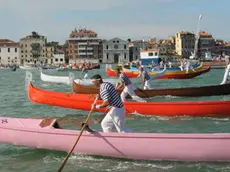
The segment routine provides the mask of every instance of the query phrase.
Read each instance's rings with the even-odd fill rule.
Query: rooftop
[[[213,36],[209,33],[204,31],[202,31],[198,34],[200,34],[200,36]]]
[[[187,31],[181,31],[180,34],[183,35],[194,35],[194,33]]]
[[[0,46],[6,46],[10,47],[13,46],[11,47],[19,46],[19,43],[13,41],[8,39],[0,39]]]
[[[76,28],[75,30],[71,32],[69,36],[70,38],[79,37],[96,37],[97,35],[97,33],[91,30],[83,29],[79,29],[77,30]]]

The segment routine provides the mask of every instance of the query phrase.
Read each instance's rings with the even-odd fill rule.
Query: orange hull
[[[209,72],[211,69],[210,65],[208,68],[193,72],[182,74],[168,74],[161,76],[160,76],[155,79],[190,79],[205,73]]]
[[[196,117],[205,116],[230,116],[230,101],[200,101],[198,102],[148,102],[144,103],[140,102],[124,102],[127,114],[130,114],[136,112],[143,115],[147,115],[170,116],[185,116],[183,115]],[[45,90],[40,89],[35,87],[30,82],[28,93],[29,91],[29,96],[30,100],[37,103],[68,108],[77,109],[82,110],[89,111],[94,100],[96,95],[67,93],[56,92]],[[103,108],[104,109],[97,109],[94,111],[101,112],[106,112],[107,109]],[[100,99],[97,103],[101,103]]]
[[[210,71],[211,67],[210,66],[204,69],[202,67],[203,64],[200,64],[198,67],[193,70],[189,70],[187,74],[186,71],[167,72],[164,75],[158,76],[157,75],[160,72],[149,72],[149,75],[154,76],[155,74],[156,76],[155,79],[188,79],[193,78],[209,71]],[[130,71],[122,71],[128,76],[126,77],[133,78],[137,78],[140,72],[134,71],[128,70]],[[106,72],[108,76],[117,77],[116,71],[110,68],[107,68]]]
[[[137,78],[139,74],[139,72],[133,71],[124,71],[124,73],[128,76],[126,77],[133,78]],[[106,72],[108,76],[117,77],[116,71],[110,68],[108,68],[107,67]]]

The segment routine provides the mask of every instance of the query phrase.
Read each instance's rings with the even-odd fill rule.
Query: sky
[[[100,38],[109,39],[116,37],[124,39],[132,38],[132,40],[141,39],[148,39],[154,37],[158,39],[164,39],[180,31],[192,31],[196,32],[199,15],[203,15],[200,24],[200,29],[212,33],[214,38],[230,41],[230,9],[230,0],[156,0],[0,0],[0,40],[5,38],[18,41],[25,36],[31,34],[32,30],[47,37],[48,41],[57,41],[61,44],[67,40],[71,31],[75,29],[84,28],[90,29],[96,32]]]

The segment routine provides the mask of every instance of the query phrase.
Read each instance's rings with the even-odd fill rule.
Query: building
[[[69,38],[67,41],[68,45],[68,53],[69,63],[76,63],[82,61],[91,59],[93,60],[97,59],[98,61],[102,61],[102,52],[103,54],[102,47],[102,40],[98,38],[98,35],[94,31],[85,29],[81,29],[77,30],[76,29],[70,33]]]
[[[194,51],[195,41],[195,35],[194,33],[181,31],[182,32],[177,33],[175,36],[175,48],[176,54],[182,57],[183,58],[189,58]]]
[[[0,39],[0,64],[1,66],[18,65],[20,64],[20,48],[19,43],[13,41],[8,39]]]
[[[54,58],[53,62],[50,62],[56,65],[64,64],[65,62],[65,52],[61,50],[56,50],[54,54],[53,55],[53,60]]]
[[[107,41],[103,42],[103,63],[125,63],[130,62],[129,49],[129,42],[121,39],[119,38],[114,38]]]
[[[46,53],[46,46],[45,46],[47,41],[45,37],[35,32],[32,32],[32,34],[20,39],[20,44],[21,52],[20,54],[21,64],[36,64],[43,63],[47,62]]]
[[[199,57],[203,57],[206,55],[204,54],[208,52],[213,53],[215,50],[215,40],[212,36],[212,35],[207,32],[203,31],[199,33],[198,51],[198,55]]]
[[[130,63],[132,61],[136,61],[140,56],[140,52],[138,48],[133,42],[129,42],[128,47],[129,45],[129,57]]]

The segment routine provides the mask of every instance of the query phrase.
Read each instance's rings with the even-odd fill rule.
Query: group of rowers
[[[117,75],[120,79],[120,83],[115,86],[111,83],[107,82],[104,82],[101,76],[102,75],[97,74],[92,77],[91,78],[92,82],[95,86],[100,88],[100,91],[98,97],[99,97],[103,100],[101,104],[92,104],[92,110],[97,109],[104,108],[108,108],[109,111],[106,113],[102,121],[101,120],[101,125],[103,132],[112,132],[114,128],[115,129],[119,132],[126,132],[129,130],[125,129],[126,110],[124,106],[124,102],[126,101],[126,96],[129,95],[135,100],[139,102],[146,102],[145,100],[136,95],[134,91],[134,87],[131,81],[126,75],[126,74],[121,71],[121,69],[117,68],[116,71]],[[139,67],[140,73],[141,77],[142,75],[143,80],[141,84],[142,85],[144,85],[144,89],[150,89],[150,79],[149,73],[145,71],[143,67]],[[116,91],[120,89],[124,88],[120,96],[118,92]]]

